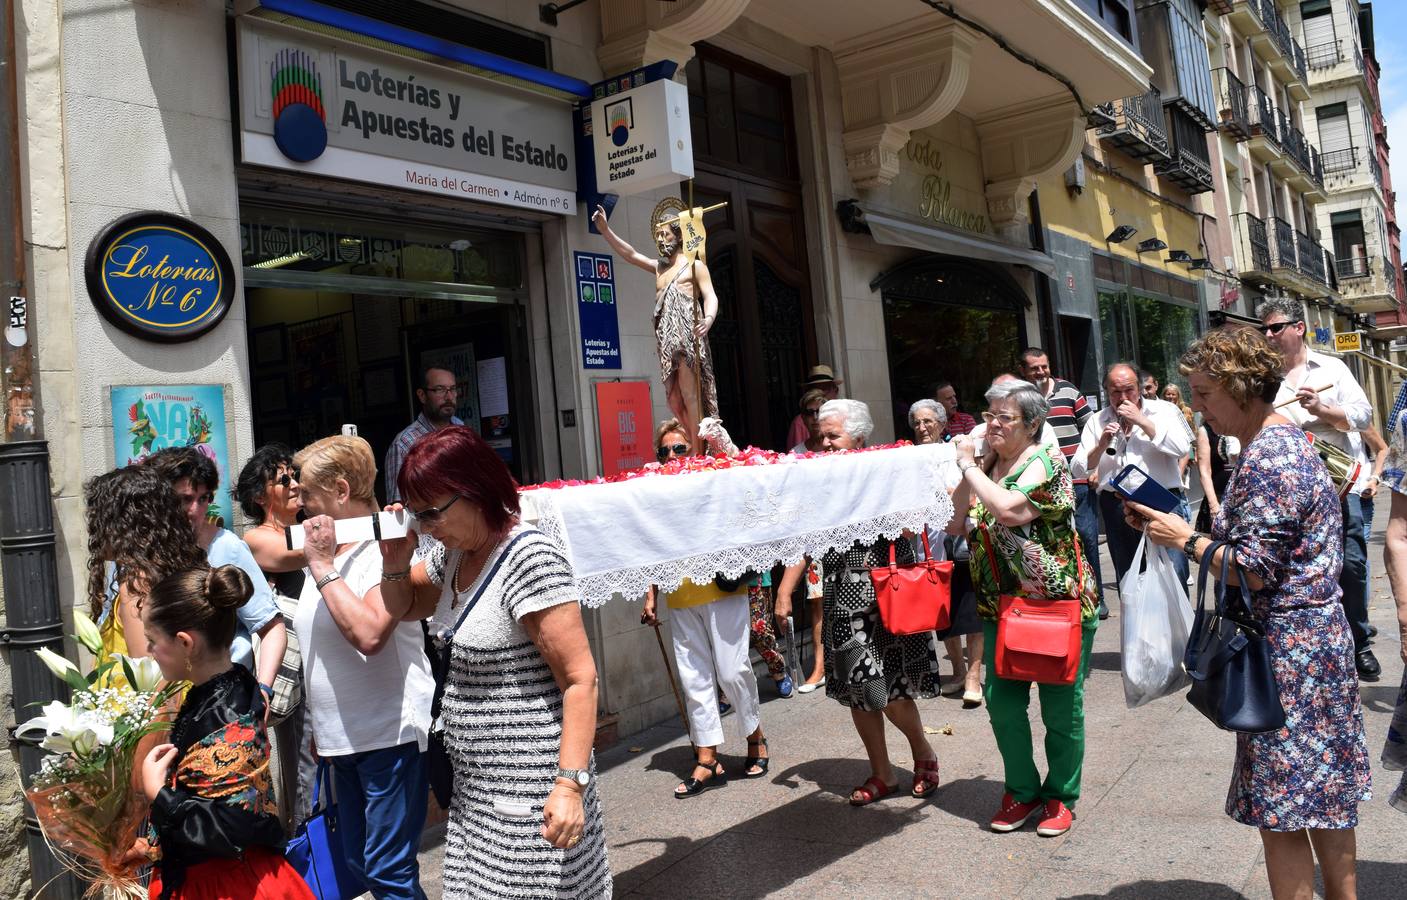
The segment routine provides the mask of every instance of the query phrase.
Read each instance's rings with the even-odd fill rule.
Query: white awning
[[[1052,278],[1056,277],[1056,263],[1050,255],[1033,249],[1019,247],[974,234],[949,229],[927,222],[902,217],[886,211],[876,211],[861,204],[865,221],[877,243],[908,247],[949,255],[1026,266]]]

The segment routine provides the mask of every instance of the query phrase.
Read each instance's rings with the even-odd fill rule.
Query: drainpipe
[[[68,691],[30,651],[44,647],[63,654],[63,629],[60,611],[48,450],[36,410],[34,331],[26,282],[20,159],[20,114],[17,88],[16,3],[0,0],[0,301],[3,305],[4,330],[0,340],[0,386],[3,390],[3,428],[0,432],[0,571],[5,602],[5,624],[0,629],[0,647],[11,672],[15,719],[22,723],[38,714],[37,704],[68,697]],[[24,818],[31,875],[31,889],[49,897],[78,900],[85,886],[63,868],[49,850],[31,808],[26,804]],[[18,749],[21,778],[26,787],[38,769],[43,753],[32,743],[10,740]]]

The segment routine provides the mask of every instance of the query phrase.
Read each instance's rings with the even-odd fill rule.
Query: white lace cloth
[[[951,518],[952,506],[946,487],[956,482],[954,453],[951,445],[925,445],[830,456],[719,471],[639,478],[617,483],[585,485],[524,493],[525,513],[562,548],[573,566],[582,604],[598,607],[618,593],[628,599],[641,598],[651,583],[666,591],[676,589],[685,578],[703,584],[719,573],[735,578],[747,570],[799,562],[803,556],[818,556],[829,548],[896,537],[927,524],[941,529]]]

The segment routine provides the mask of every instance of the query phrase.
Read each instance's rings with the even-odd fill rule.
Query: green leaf
[[[86,692],[89,688],[89,684],[85,678],[75,669],[64,673],[64,681],[75,691]]]
[[[120,661],[127,683],[135,689],[137,682],[135,674],[126,657],[122,657]]]

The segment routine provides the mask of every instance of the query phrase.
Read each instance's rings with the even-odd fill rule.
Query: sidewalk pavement
[[[1258,831],[1231,821],[1223,811],[1234,758],[1234,735],[1217,730],[1179,694],[1131,711],[1125,707],[1120,676],[1118,608],[1107,551],[1103,558],[1112,615],[1098,630],[1086,693],[1087,746],[1081,799],[1072,831],[1057,839],[1040,838],[1032,826],[1001,836],[985,827],[1003,795],[1002,770],[985,709],[963,710],[957,699],[937,698],[918,704],[941,762],[944,783],[931,800],[896,795],[866,808],[851,808],[845,798],[869,775],[862,746],[845,709],[818,692],[783,701],[763,676],[763,723],[774,759],[768,777],[730,780],[725,787],[680,802],[669,795],[690,768],[692,752],[677,718],[626,739],[597,756],[611,866],[618,897],[721,898],[766,897],[1118,898],[1122,900],[1270,900]],[[1373,773],[1373,799],[1360,807],[1358,878],[1360,900],[1401,900],[1407,893],[1407,820],[1385,802],[1401,774],[1383,770],[1378,761],[1403,672],[1394,607],[1381,562],[1383,513],[1369,549],[1372,579],[1371,618],[1380,631],[1374,648],[1384,669],[1381,681],[1361,687]],[[420,854],[427,895],[439,897],[443,847]],[[898,732],[889,727],[890,753],[905,787],[909,782],[912,757]],[[745,747],[740,737],[731,737],[720,756],[732,774],[741,770]],[[1043,731],[1034,701],[1032,715],[1039,766]]]

